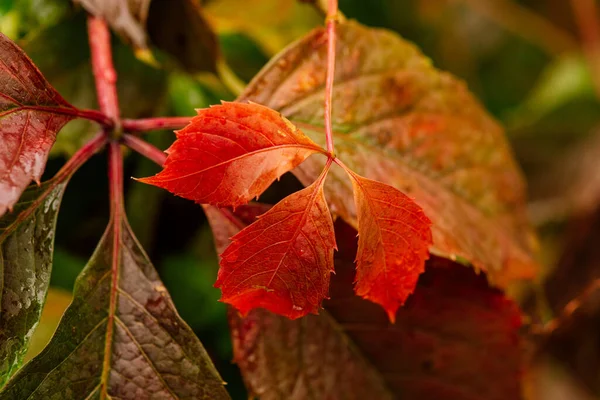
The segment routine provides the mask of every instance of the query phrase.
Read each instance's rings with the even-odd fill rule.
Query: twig
[[[584,305],[588,303],[594,294],[600,287],[600,279],[595,279],[582,291],[580,295],[568,302],[563,309],[560,315],[555,318],[544,325],[538,332],[533,332],[545,336],[549,336],[558,329],[568,325],[574,317],[577,311],[581,309]]]
[[[125,132],[144,132],[165,129],[171,130],[184,128],[183,127],[190,123],[192,117],[156,117],[158,118],[136,119],[122,119],[122,127]]]
[[[571,0],[571,4],[574,12],[576,21],[581,35],[583,49],[590,68],[596,92],[598,98],[600,98],[600,35],[599,10],[595,0]]]
[[[167,156],[164,152],[147,142],[133,135],[129,134],[124,134],[122,137],[122,142],[128,147],[133,150],[158,164],[158,165],[163,166],[166,160]]]

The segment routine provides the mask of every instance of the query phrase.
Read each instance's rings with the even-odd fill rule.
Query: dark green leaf
[[[1,302],[0,325],[0,387],[12,375],[19,366],[26,351],[32,334],[40,318],[50,279],[55,227],[59,207],[66,184],[51,180],[40,186],[30,186],[23,194],[11,213],[6,214],[0,221],[0,290]]]
[[[110,224],[93,256],[76,282],[73,302],[65,314],[51,342],[41,354],[21,369],[0,394],[0,399],[49,399],[76,400],[96,398],[135,399],[227,399],[228,395],[218,374],[200,342],[185,322],[180,319],[164,286],[143,250],[135,238],[127,221],[124,219]]]

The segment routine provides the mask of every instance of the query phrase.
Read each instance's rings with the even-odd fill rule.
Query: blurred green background
[[[600,114],[600,108],[590,73],[582,53],[575,18],[567,0],[340,0],[341,12],[367,25],[392,29],[421,48],[437,67],[463,78],[487,108],[503,124],[529,182],[530,216],[542,234],[543,275],[549,273],[562,250],[565,223],[573,214],[585,214],[592,203],[586,183],[597,172],[577,156],[593,142]],[[180,313],[199,336],[226,382],[234,400],[246,397],[237,367],[231,363],[232,353],[224,303],[218,303],[219,291],[213,287],[218,266],[209,228],[200,206],[152,187],[127,180],[126,185],[127,210],[132,227],[157,268]],[[20,44],[48,79],[69,102],[81,107],[95,107],[95,91],[90,67],[84,11],[65,0],[0,0],[0,30]],[[291,0],[204,0],[204,13],[217,33],[221,52],[226,64],[238,78],[247,83],[276,52],[323,22],[322,14],[308,3]],[[102,153],[83,166],[70,183],[59,215],[50,296],[28,357],[39,351],[50,336],[69,300],[74,281],[93,251],[108,221],[106,158]],[[186,72],[167,56],[156,51],[154,65],[140,61],[129,46],[115,35],[113,39],[122,115],[133,118],[167,115],[192,115],[194,110],[236,97],[214,74]],[[60,134],[44,177],[51,177],[65,161],[95,131],[93,124],[74,120]],[[147,176],[159,171],[157,166],[133,153],[125,159],[126,176]],[[148,140],[164,150],[175,136],[165,131],[148,134]],[[285,192],[298,184],[290,177],[278,185]],[[582,196],[576,185],[587,187]],[[265,195],[275,201],[275,192]]]

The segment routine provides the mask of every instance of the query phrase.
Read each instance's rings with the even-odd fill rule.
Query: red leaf
[[[177,133],[177,139],[167,151],[169,155],[162,171],[154,177],[139,179],[143,182],[158,186],[180,196],[202,203],[207,203],[219,206],[239,206],[258,196],[276,179],[299,164],[312,154],[323,150],[277,112],[257,104],[225,103],[222,105],[200,110],[197,115],[187,127]]]
[[[393,187],[365,178],[347,170],[352,180],[358,219],[358,232],[359,236],[356,260],[357,268],[355,291],[360,296],[383,306],[388,314],[390,321],[394,322],[397,310],[414,290],[419,276],[424,270],[425,261],[429,258],[428,248],[432,244],[431,223],[420,207],[411,199]]]
[[[323,302],[324,309],[319,315],[291,321],[263,310],[254,310],[243,319],[236,313],[230,314],[235,363],[239,366],[249,391],[255,397],[294,400],[310,397],[328,399],[397,399],[478,400],[520,399],[525,342],[519,334],[522,320],[519,308],[500,291],[490,287],[484,274],[477,274],[470,268],[436,257],[427,261],[426,271],[420,277],[415,292],[396,313],[397,324],[391,325],[382,308],[355,295],[353,284],[355,269],[352,262],[357,250],[356,232],[338,218],[335,226],[339,247],[335,262],[336,273],[331,280],[330,299]],[[214,212],[210,218],[211,226],[231,231],[247,222],[236,211],[233,219]]]
[[[31,180],[39,181],[43,172],[49,152],[61,127],[74,117],[69,114],[74,112],[74,108],[63,99],[49,84],[25,53],[4,35],[0,33],[0,216],[14,205]]]
[[[244,229],[232,238],[232,243],[221,255],[221,266],[215,286],[222,290],[221,301],[234,305],[243,315],[254,308],[261,307],[293,319],[317,312],[329,289],[330,274],[333,270],[333,252],[336,246],[333,224],[323,192],[323,182],[326,174],[326,170],[317,181],[308,187],[285,198],[260,217],[256,222]]]

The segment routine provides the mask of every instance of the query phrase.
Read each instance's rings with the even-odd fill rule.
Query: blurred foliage
[[[529,183],[532,217],[542,233],[543,276],[550,276],[568,242],[564,240],[569,219],[578,211],[564,206],[565,188],[545,183],[555,179],[554,171],[562,169],[565,154],[580,148],[600,122],[600,103],[594,93],[591,74],[579,46],[578,34],[568,1],[540,0],[340,0],[341,12],[368,25],[388,28],[414,42],[438,67],[464,79],[489,111],[504,124]],[[129,181],[126,188],[128,212],[132,227],[156,265],[181,314],[199,336],[227,382],[233,398],[243,398],[245,392],[237,368],[230,363],[232,356],[224,305],[217,302],[220,293],[213,286],[218,262],[201,208],[149,186]],[[0,30],[20,43],[48,79],[67,100],[80,107],[95,108],[95,98],[83,12],[67,0],[0,0]],[[291,0],[203,0],[204,13],[218,35],[223,62],[243,81],[248,82],[273,54],[323,22],[323,14],[308,3]],[[40,328],[36,334],[29,357],[46,341],[68,299],[67,291],[91,254],[107,223],[106,155],[98,155],[85,165],[74,177],[67,190],[59,218],[52,286]],[[194,110],[236,97],[217,74],[191,75],[177,68],[166,55],[159,54],[153,65],[137,58],[133,51],[115,36],[115,58],[122,112],[125,117],[145,117],[161,115],[193,115]],[[88,122],[73,121],[61,132],[45,175],[49,177],[96,129]],[[126,160],[126,176],[143,176],[155,172],[158,167],[134,154]],[[544,364],[534,371],[538,380],[553,381],[566,372]],[[155,132],[148,139],[160,148],[167,148],[174,136],[169,132]],[[589,162],[576,175],[600,174]],[[574,385],[570,379],[560,390]],[[272,190],[265,197],[272,200]]]

